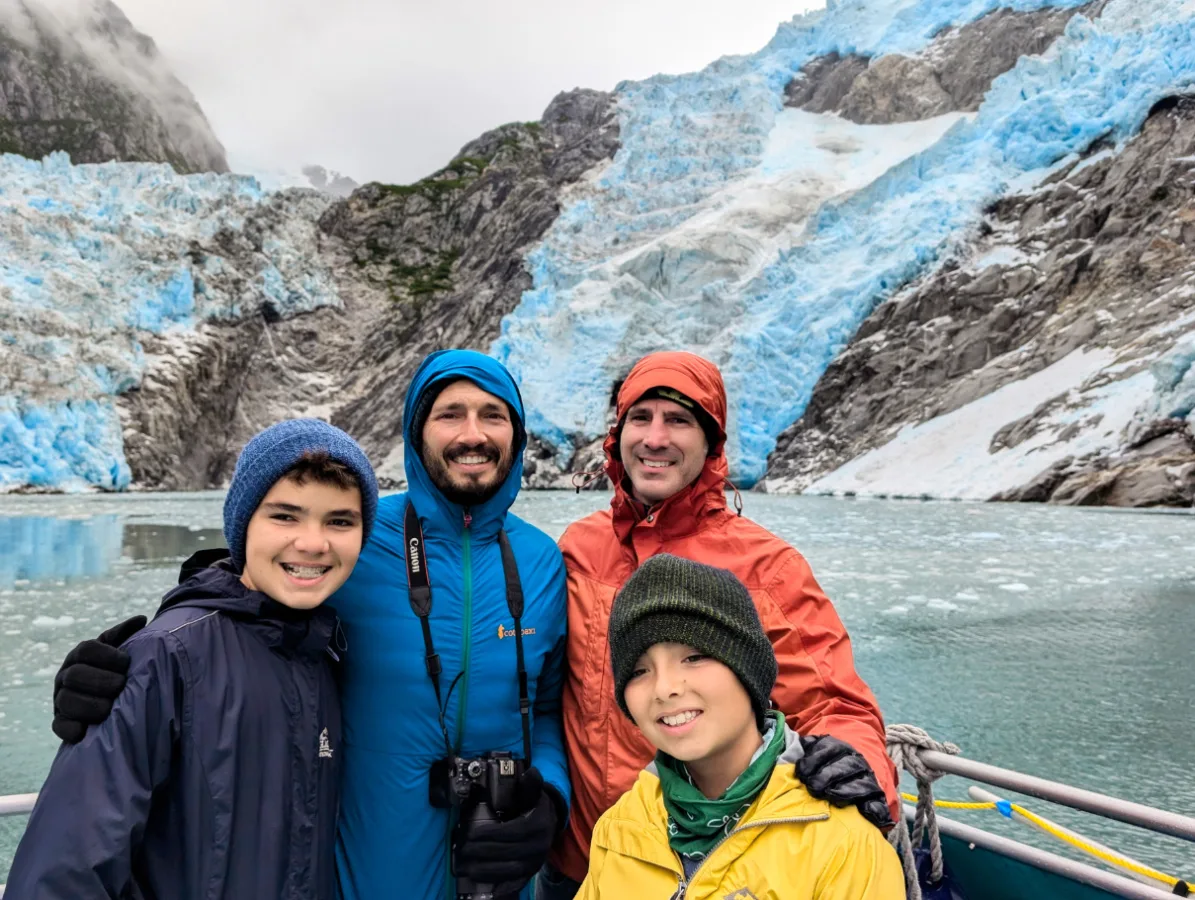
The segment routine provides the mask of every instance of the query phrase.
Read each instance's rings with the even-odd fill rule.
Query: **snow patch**
[[[1154,376],[1147,372],[1087,389],[1083,385],[1111,364],[1114,356],[1107,350],[1088,351],[1079,349],[1034,375],[1007,385],[959,409],[917,425],[907,425],[894,440],[847,463],[809,486],[808,493],[915,496],[985,500],[997,493],[1025,484],[1065,456],[1080,456],[1119,445],[1122,432],[1134,419],[1138,409],[1153,396]],[[993,437],[1002,427],[1033,413],[1044,401],[1062,396],[1066,398],[1059,408],[1045,416],[1034,434],[1015,446],[989,452]]]
[[[1031,258],[1018,248],[1007,246],[998,246],[978,257],[972,264],[975,269],[979,270],[997,266],[1007,268],[1024,264],[1031,262]]]

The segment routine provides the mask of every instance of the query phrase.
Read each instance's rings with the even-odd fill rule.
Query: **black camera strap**
[[[502,557],[508,608],[514,620],[519,694],[519,706],[522,722],[524,753],[527,767],[531,767],[530,709],[528,683],[528,678],[525,666],[522,636],[521,616],[524,610],[524,598],[513,549],[504,530],[499,530],[498,539]]]
[[[452,756],[452,746],[446,726],[444,705],[441,694],[440,677],[442,666],[439,655],[435,651],[430,627],[431,589],[427,568],[423,534],[417,514],[412,504],[407,502],[404,519],[404,542],[410,606],[420,621],[425,649],[425,666],[432,683],[436,698],[438,717],[447,754]]]
[[[425,649],[425,665],[435,692],[440,724],[448,755],[453,753],[445,721],[445,708],[441,693],[440,678],[442,667],[439,655],[435,652],[430,623],[432,596],[424,537],[418,515],[413,505],[408,501],[404,516],[404,540],[410,604],[413,611],[420,621]],[[519,699],[519,707],[522,723],[524,757],[527,767],[531,766],[531,746],[529,689],[523,648],[521,619],[524,609],[524,596],[513,550],[504,529],[498,532],[498,541],[501,552],[508,609],[514,620]]]

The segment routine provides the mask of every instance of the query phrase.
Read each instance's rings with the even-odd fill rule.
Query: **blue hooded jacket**
[[[523,756],[513,621],[508,611],[498,532],[504,528],[513,548],[525,598],[522,628],[532,707],[532,762],[566,803],[570,795],[561,724],[561,696],[565,661],[566,587],[562,555],[547,535],[507,511],[521,488],[523,429],[516,428],[515,462],[507,479],[492,499],[467,511],[446,499],[433,483],[413,447],[411,430],[422,394],[433,384],[464,378],[505,401],[522,423],[525,415],[516,385],[501,364],[474,351],[451,350],[431,354],[416,372],[406,398],[404,413],[408,491],[380,500],[375,527],[351,577],[333,599],[344,626],[349,650],[343,671],[344,775],[337,852],[338,879],[344,900],[368,900],[399,895],[408,900],[438,900],[450,896],[449,854],[450,812],[429,805],[429,770],[445,753],[419,620],[410,607],[403,537],[404,513],[410,500],[422,524],[432,599],[430,625],[434,646],[442,661],[441,689],[446,701],[445,721],[455,751],[468,758],[499,750]]]
[[[325,606],[309,612],[290,610],[261,593],[247,589],[229,568],[191,566],[209,552],[200,552],[183,569],[194,573],[166,597],[156,618],[124,645],[131,659],[127,684],[104,723],[90,728],[81,743],[61,746],[13,861],[5,894],[11,900],[94,900],[118,898],[332,900],[335,891],[334,860],[341,738],[339,706],[332,669],[335,614]]]

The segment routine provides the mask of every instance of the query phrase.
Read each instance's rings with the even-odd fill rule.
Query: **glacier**
[[[169,165],[132,163],[73,165],[63,152],[38,161],[9,154],[0,156],[0,492],[18,487],[57,489],[124,489],[131,483],[115,396],[137,386],[146,363],[136,334],[191,330],[204,320],[241,318],[266,306],[271,315],[289,315],[341,303],[331,275],[318,262],[316,217],[327,201],[310,192],[269,193],[252,177],[213,174],[177,175]],[[239,239],[252,249],[246,252],[221,252]],[[246,223],[253,223],[253,235],[245,236]]]
[[[1073,0],[863,0],[837,3],[781,26],[772,42],[756,55],[722,59],[696,74],[658,77],[618,86],[622,147],[613,161],[574,195],[543,241],[526,258],[534,282],[490,349],[518,378],[530,413],[528,429],[558,447],[558,463],[604,431],[611,388],[639,355],[665,346],[701,352],[723,368],[730,400],[728,448],[734,477],[745,486],[760,480],[777,434],[801,416],[817,380],[875,306],[925,271],[976,227],[985,205],[1015,185],[1031,183],[1101,139],[1118,144],[1135,134],[1155,102],[1195,84],[1194,3],[1189,0],[1111,0],[1097,20],[1076,16],[1058,41],[1041,57],[1026,57],[993,84],[976,115],[950,123],[924,147],[896,139],[895,126],[872,126],[872,135],[853,134],[845,152],[860,153],[859,142],[877,141],[889,151],[892,165],[865,185],[825,177],[826,135],[845,123],[781,108],[783,87],[812,59],[833,52],[874,56],[922,51],[944,27],[972,22],[1000,6],[1019,11],[1081,5]]]

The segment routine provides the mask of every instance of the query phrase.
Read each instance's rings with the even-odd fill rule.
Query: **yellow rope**
[[[943,801],[935,800],[934,805],[939,808],[956,809],[968,809],[972,810],[985,809],[996,809],[996,804],[992,802],[969,802]],[[917,803],[919,797],[902,792],[901,797],[911,803]]]
[[[1009,803],[1009,808],[1032,822],[1046,832],[1070,845],[1106,862],[1136,873],[1162,882],[1172,888],[1180,883],[1180,879],[1107,852],[1057,828],[1047,821],[1019,805]],[[954,809],[998,809],[997,804],[993,802],[973,803],[935,800],[934,805],[939,808]],[[918,797],[902,792],[902,798],[916,804]]]

